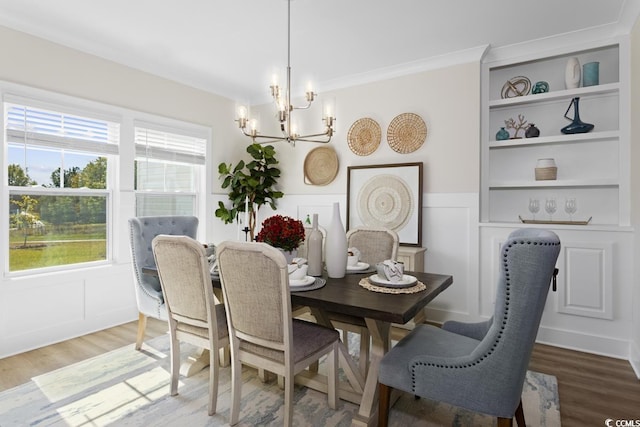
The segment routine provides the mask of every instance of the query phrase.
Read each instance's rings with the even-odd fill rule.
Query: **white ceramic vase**
[[[347,242],[345,230],[341,220],[340,214],[339,203],[333,203],[333,216],[329,228],[327,229],[325,262],[326,262],[327,273],[330,278],[341,278],[345,276],[347,263]]]
[[[581,77],[581,67],[578,58],[573,57],[568,60],[565,70],[565,83],[566,89],[572,89],[580,87]]]
[[[307,239],[307,250],[308,270],[307,274],[311,276],[321,276],[323,268],[322,257],[322,251],[323,237],[321,232],[318,228],[318,214],[313,214],[312,230]]]

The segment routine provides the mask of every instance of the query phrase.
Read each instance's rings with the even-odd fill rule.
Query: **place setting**
[[[375,265],[376,273],[360,280],[359,285],[371,291],[385,293],[413,293],[425,290],[426,286],[415,277],[404,273],[404,263],[392,260],[386,260]]]
[[[296,257],[298,258],[293,258],[290,264],[288,264],[289,282],[290,290],[296,292],[315,290],[321,288],[326,284],[326,280],[322,278],[307,275],[308,269],[307,259]]]
[[[346,274],[363,274],[375,271],[375,267],[372,267],[370,264],[360,261],[361,253],[358,249],[354,247],[347,248],[347,259]]]

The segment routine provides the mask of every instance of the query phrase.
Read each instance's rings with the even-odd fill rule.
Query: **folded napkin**
[[[395,282],[402,280],[404,271],[404,264],[402,263],[391,260],[386,260],[381,263],[377,263],[377,268],[378,276],[385,278],[390,281]]]

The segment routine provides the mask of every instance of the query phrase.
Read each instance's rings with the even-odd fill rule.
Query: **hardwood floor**
[[[640,383],[627,361],[615,359],[538,344],[535,348],[530,365],[530,369],[548,374],[554,375],[558,378],[562,423],[563,427],[586,426],[604,426],[607,418],[623,420],[640,420]],[[65,366],[127,345],[134,346],[137,327],[137,321],[0,360],[0,392],[29,381],[33,377]],[[147,325],[147,338],[158,336],[167,332],[166,323],[150,318]]]

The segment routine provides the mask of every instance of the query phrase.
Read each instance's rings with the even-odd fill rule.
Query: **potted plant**
[[[297,249],[301,243],[305,240],[305,230],[302,221],[286,216],[278,215],[274,215],[263,221],[261,230],[256,237],[257,242],[264,242],[285,252],[285,256],[289,260],[297,255]]]
[[[229,198],[232,207],[228,208],[220,201],[214,215],[221,219],[226,224],[234,222],[238,218],[239,212],[247,212],[248,224],[243,225],[249,229],[251,242],[255,239],[254,232],[256,224],[256,214],[262,205],[269,204],[272,209],[276,210],[276,200],[283,197],[283,193],[274,189],[281,172],[276,166],[278,162],[274,147],[270,145],[265,146],[255,143],[248,146],[246,151],[250,154],[253,160],[246,163],[241,159],[234,168],[232,164],[220,163],[218,169],[223,189],[229,188]]]

